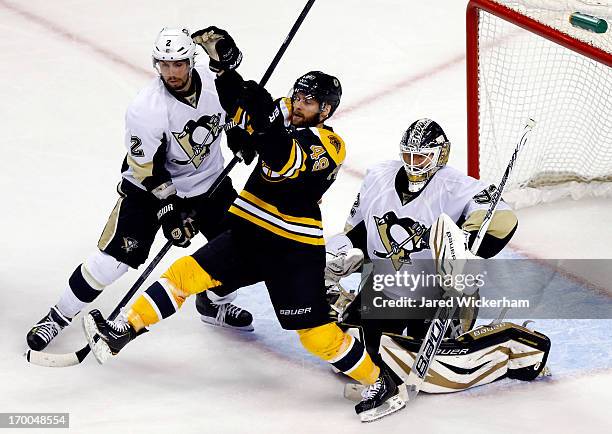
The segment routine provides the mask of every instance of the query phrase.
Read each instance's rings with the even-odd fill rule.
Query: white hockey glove
[[[342,234],[337,234],[330,238],[326,243],[326,255],[325,282],[326,286],[335,285],[339,282],[341,278],[345,277],[357,271],[362,266],[364,259],[364,253],[359,249],[353,248],[352,243],[346,235]]]

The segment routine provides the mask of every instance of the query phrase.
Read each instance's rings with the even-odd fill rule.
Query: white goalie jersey
[[[412,263],[414,259],[431,259],[428,243],[422,238],[425,232],[436,220],[441,213],[447,214],[465,230],[477,230],[490,204],[494,188],[466,175],[451,167],[445,166],[438,171],[416,197],[410,198],[397,187],[405,179],[403,164],[399,161],[388,161],[376,165],[368,170],[347,222],[345,233],[363,223],[367,234],[367,252],[370,259],[383,258],[391,261],[396,272]],[[516,219],[497,219],[496,224],[491,224],[487,232],[503,239],[516,225]],[[499,211],[511,209],[503,201],[497,206]]]
[[[224,162],[220,147],[222,126],[225,118],[225,112],[220,105],[214,81],[215,75],[205,66],[196,66],[191,73],[195,89],[192,95],[184,97],[171,93],[159,78],[154,79],[151,84],[142,90],[128,108],[125,120],[126,124],[125,141],[127,153],[122,170],[122,176],[137,187],[150,191],[170,182],[175,185],[178,196],[191,197],[205,193],[223,168]]]

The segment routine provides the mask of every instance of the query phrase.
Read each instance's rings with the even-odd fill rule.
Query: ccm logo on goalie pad
[[[288,309],[280,310],[280,315],[288,315],[286,316],[295,315],[300,315],[308,313],[312,312],[311,311],[311,307],[306,307],[308,308],[292,309]]]

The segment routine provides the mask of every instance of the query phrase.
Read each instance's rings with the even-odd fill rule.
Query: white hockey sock
[[[85,262],[77,267],[69,279],[69,284],[58,302],[56,306],[62,314],[71,318],[75,316],[88,304],[97,298],[104,288],[114,282],[128,271],[128,266],[118,261],[109,255],[97,250],[87,258]]]

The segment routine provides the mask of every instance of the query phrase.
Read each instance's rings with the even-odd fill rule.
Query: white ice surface
[[[260,78],[303,5],[303,1],[129,1],[0,1],[2,99],[0,103],[2,130],[0,169],[3,197],[0,219],[0,412],[71,412],[71,433],[237,433],[474,432],[608,432],[612,423],[608,410],[611,387],[609,321],[544,321],[543,329],[553,341],[550,363],[557,375],[549,380],[530,383],[505,382],[454,395],[421,397],[405,411],[370,425],[360,424],[340,392],[346,379],[332,374],[327,366],[304,351],[294,333],[281,330],[273,314],[266,291],[261,287],[242,289],[238,302],[254,312],[256,332],[242,335],[201,325],[191,301],[176,315],[130,345],[118,358],[102,368],[91,358],[76,368],[50,369],[28,365],[22,357],[25,333],[56,301],[72,271],[96,245],[97,238],[116,199],[115,188],[123,155],[123,115],[128,102],[153,74],[149,58],[153,38],[163,25],[183,25],[195,29],[212,24],[229,29],[246,56],[240,71],[247,77]],[[273,95],[285,94],[297,76],[312,68],[339,75],[344,89],[343,102],[332,124],[348,143],[347,167],[322,203],[327,234],[340,231],[365,169],[375,161],[396,157],[400,133],[417,117],[429,116],[440,122],[453,142],[451,164],[464,169],[466,162],[465,143],[464,0],[439,0],[435,2],[318,0],[268,84]],[[587,258],[612,258],[609,202],[520,211],[521,227],[513,242],[516,250],[538,257],[553,257],[560,251]],[[94,305],[108,313],[139,274],[134,271],[107,290]],[[48,347],[53,352],[73,351],[84,344],[79,324]],[[157,275],[174,259],[192,250],[172,250],[153,275]],[[239,168],[232,175],[237,186],[243,183],[249,169]],[[164,242],[159,238],[153,248],[156,252]]]

